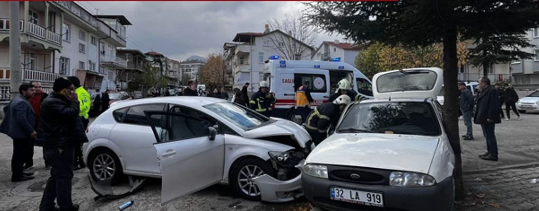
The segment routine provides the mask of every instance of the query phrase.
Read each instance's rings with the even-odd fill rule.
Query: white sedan
[[[295,166],[301,163],[314,146],[308,133],[300,126],[288,120],[265,117],[249,109],[221,99],[202,97],[181,97],[163,97],[132,100],[117,103],[98,117],[89,127],[88,137],[90,141],[83,146],[84,156],[92,178],[97,181],[110,180],[115,183],[123,174],[128,175],[162,178],[162,204],[184,195],[197,191],[217,183],[228,183],[236,193],[247,199],[275,202],[289,201],[301,195],[301,171]]]
[[[539,112],[539,90],[536,90],[536,91],[522,98],[517,101],[516,106],[517,110],[521,113],[530,112]]]
[[[440,92],[442,81],[442,70],[438,68],[415,68],[378,73],[374,76],[373,91],[375,99],[352,103],[347,107],[336,128],[335,133],[319,144],[308,156],[304,165],[302,179],[304,192],[307,199],[317,206],[333,210],[403,210],[448,211],[453,209],[454,187],[453,173],[455,164],[453,151],[443,126],[443,114],[441,105],[436,101],[436,95]]]

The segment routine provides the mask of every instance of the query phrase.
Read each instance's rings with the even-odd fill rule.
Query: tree
[[[476,38],[473,43],[476,46],[470,50],[469,60],[472,65],[476,67],[482,66],[484,77],[487,77],[488,71],[487,71],[492,65],[500,63],[507,63],[515,60],[530,59],[535,55],[521,50],[520,49],[530,48],[535,46],[529,43],[524,33],[512,34],[503,33],[505,34],[497,34]]]
[[[301,16],[286,14],[284,19],[280,21],[276,19],[269,21],[269,26],[271,30],[278,30],[283,33],[273,32],[268,38],[271,44],[269,48],[278,53],[282,59],[291,60],[311,59],[312,46],[314,46],[317,36],[315,28],[310,26],[306,20],[301,18]],[[287,34],[287,36],[281,33]]]
[[[384,70],[380,62],[380,53],[383,47],[384,47],[381,43],[375,42],[368,47],[364,50],[359,52],[355,60],[355,65],[367,78],[372,79],[372,78],[376,73],[384,71]]]
[[[199,71],[200,77],[200,81],[205,84],[209,87],[215,87],[219,86],[224,87],[224,82],[225,70],[226,66],[222,56],[221,54],[210,54],[207,59],[207,63],[203,66],[201,68]]]
[[[445,89],[444,120],[447,130],[447,134],[455,154],[455,177],[456,199],[464,199],[464,190],[462,178],[462,167],[460,141],[458,126],[458,107],[452,105],[458,104],[457,74],[458,70],[457,44],[459,36],[465,40],[475,38],[479,35],[491,35],[499,33],[510,34],[522,33],[539,25],[539,12],[537,0],[479,0],[475,1],[455,0],[434,0],[430,1],[418,0],[401,0],[397,2],[314,2],[305,3],[307,7],[306,16],[311,24],[327,31],[339,33],[358,42],[373,41],[379,41],[385,44],[397,45],[402,44],[410,46],[426,46],[441,42],[443,47],[443,74]]]
[[[159,88],[167,86],[168,83],[166,78],[161,75],[161,68],[159,67],[154,67],[150,65],[152,64],[147,64],[149,65],[145,68],[143,82],[149,87],[155,88]]]

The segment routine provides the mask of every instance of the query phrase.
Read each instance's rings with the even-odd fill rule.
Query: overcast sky
[[[139,49],[146,52],[152,49],[169,57],[181,61],[193,55],[205,57],[210,53],[222,53],[222,47],[225,42],[231,42],[237,32],[264,32],[264,24],[274,18],[281,19],[286,14],[299,14],[305,7],[299,2],[173,2],[105,1],[95,2],[79,1],[78,3],[95,15],[97,7],[99,15],[124,15],[134,25],[127,27],[127,47]],[[318,34],[317,45],[324,41],[342,40],[341,36],[330,36],[326,33]]]

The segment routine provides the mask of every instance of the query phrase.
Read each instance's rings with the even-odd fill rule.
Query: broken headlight
[[[270,157],[277,165],[282,167],[289,168],[293,167],[298,164],[301,160],[305,159],[305,153],[292,150],[284,152],[269,151],[268,153]]]

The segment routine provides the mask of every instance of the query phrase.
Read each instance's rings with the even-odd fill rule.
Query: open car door
[[[154,146],[157,152],[157,157],[160,165],[162,180],[161,203],[165,204],[184,195],[186,195],[220,182],[222,179],[224,164],[224,136],[218,133],[216,129],[208,121],[177,113],[158,111],[144,111],[150,123],[157,142]]]

